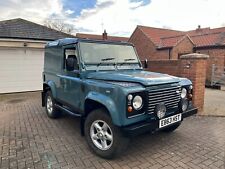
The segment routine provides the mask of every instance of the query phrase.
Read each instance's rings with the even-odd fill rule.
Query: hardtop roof
[[[67,45],[72,44],[74,44],[80,42],[84,42],[97,43],[112,44],[127,45],[135,46],[131,43],[127,42],[116,41],[102,40],[85,39],[81,38],[63,38],[65,39],[60,39],[50,42],[47,43],[46,47],[58,47]]]

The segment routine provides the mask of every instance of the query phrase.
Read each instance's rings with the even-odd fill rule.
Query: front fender
[[[99,103],[105,106],[110,114],[111,117],[114,125],[121,126],[122,122],[121,123],[121,119],[119,115],[120,114],[114,101],[109,97],[100,93],[94,92],[89,92],[86,98],[85,97],[85,101],[86,99],[90,99]]]

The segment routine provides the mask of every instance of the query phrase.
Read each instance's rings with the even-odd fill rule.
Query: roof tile
[[[154,43],[158,46],[159,46],[161,42],[161,38],[169,37],[178,36],[183,34],[183,32],[174,30],[165,29],[161,28],[157,28],[142,26],[138,26],[138,28],[140,28],[153,42]]]
[[[191,39],[195,46],[199,47],[206,46],[212,46],[225,45],[225,27],[217,28],[213,29],[207,28],[200,28],[198,29],[185,32],[173,30],[159,28],[155,28],[142,26],[138,26],[152,41],[158,48],[171,47],[176,46],[176,44],[186,36],[187,36]]]

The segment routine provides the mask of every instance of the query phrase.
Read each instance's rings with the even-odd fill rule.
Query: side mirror
[[[148,60],[146,58],[144,62],[144,67],[145,69],[148,68]]]
[[[73,71],[75,67],[75,58],[69,57],[66,59],[66,67],[67,71]]]

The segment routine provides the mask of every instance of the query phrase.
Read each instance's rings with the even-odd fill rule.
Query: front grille
[[[154,113],[156,105],[160,103],[164,103],[167,109],[167,110],[178,107],[178,104],[180,100],[181,87],[178,83],[174,83],[172,84],[164,85],[160,86],[156,86],[152,88],[150,86],[148,89],[148,104],[147,111],[149,114]]]

